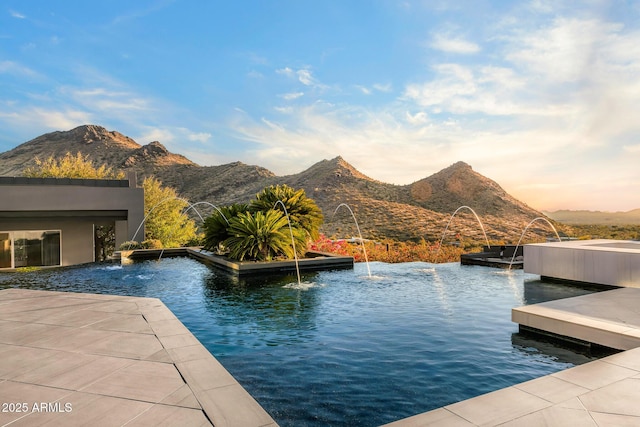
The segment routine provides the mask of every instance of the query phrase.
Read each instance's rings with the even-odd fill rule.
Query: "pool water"
[[[519,271],[508,271],[454,263],[437,265],[419,262],[397,264],[371,263],[371,278],[364,264],[356,264],[355,269],[303,274],[300,287],[295,276],[238,278],[208,267],[188,258],[171,258],[124,266],[104,264],[13,274],[0,274],[0,289],[8,287],[126,295],[160,298],[272,416],[282,426],[377,426],[587,362],[592,358],[563,347],[522,336],[510,319],[512,307],[589,293],[595,290],[541,282],[534,276]]]

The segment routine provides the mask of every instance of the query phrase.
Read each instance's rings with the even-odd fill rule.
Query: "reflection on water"
[[[523,304],[528,305],[540,303],[564,298],[575,297],[592,293],[615,289],[615,287],[606,285],[575,284],[565,283],[554,283],[544,282],[538,279],[536,275],[530,278],[525,280],[523,285],[524,291],[524,299]]]
[[[520,270],[507,272],[483,267],[452,264],[407,263],[399,264],[373,263],[374,277],[368,276],[364,265],[356,264],[355,269],[302,274],[300,287],[295,276],[257,276],[248,278],[231,276],[185,258],[166,259],[124,266],[98,265],[14,274],[0,274],[0,288],[11,287],[159,297],[282,426],[379,425],[547,374],[591,360],[588,356],[564,347],[519,335],[517,324],[511,323],[511,307],[588,293],[596,290],[542,282]]]

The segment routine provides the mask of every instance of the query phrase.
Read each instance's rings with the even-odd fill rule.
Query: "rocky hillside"
[[[347,203],[354,213],[365,238],[439,241],[453,212],[459,207],[465,205],[474,209],[483,223],[490,239],[515,243],[526,225],[534,218],[543,215],[509,195],[495,182],[477,173],[467,164],[460,162],[410,185],[393,185],[372,179],[361,173],[340,157],[321,161],[297,174],[279,177],[264,168],[236,162],[218,166],[200,166],[181,155],[171,153],[160,143],[156,141],[143,146],[127,136],[95,125],[84,125],[69,131],[48,133],[0,154],[0,175],[18,175],[38,157],[61,156],[68,152],[89,154],[96,164],[105,163],[114,168],[137,171],[140,182],[145,176],[153,175],[193,202],[206,201],[219,206],[235,202],[247,202],[265,186],[284,183],[296,188],[304,188],[308,196],[316,200],[325,215],[324,233],[339,237],[348,237],[357,235],[353,219],[347,208],[335,209],[342,203]],[[449,236],[459,235],[467,239],[483,240],[481,229],[473,215],[466,209],[462,209],[451,223]],[[552,235],[547,227],[531,228],[531,234]]]

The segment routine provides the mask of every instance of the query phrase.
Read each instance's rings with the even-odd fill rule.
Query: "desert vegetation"
[[[291,259],[296,254],[306,254],[308,244],[318,238],[323,218],[322,212],[312,199],[307,197],[303,189],[296,190],[286,185],[265,187],[250,204],[233,204],[217,210],[204,221],[204,248],[210,250],[225,254],[233,259],[241,261],[248,260],[267,261],[275,259]]]

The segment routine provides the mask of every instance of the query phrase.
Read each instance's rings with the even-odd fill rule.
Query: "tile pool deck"
[[[15,289],[0,290],[0,426],[168,426],[277,426],[275,422],[202,345],[159,299]]]
[[[275,422],[158,299],[104,295],[8,289],[0,292],[0,405],[27,403],[27,412],[17,412],[15,407],[0,408],[0,426],[77,426],[81,425],[110,426],[277,426]],[[589,363],[388,424],[393,427],[424,426],[610,426],[640,426],[640,347]],[[575,325],[590,324],[594,340],[607,331],[606,325],[617,334],[640,338],[640,289],[625,288],[514,309],[514,321],[517,310],[528,309],[521,316],[546,318],[552,324],[570,319]]]

